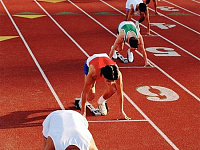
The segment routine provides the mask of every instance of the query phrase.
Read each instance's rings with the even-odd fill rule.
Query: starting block
[[[88,102],[86,102],[86,107],[96,116],[101,116],[100,110],[98,108],[94,108],[93,105]]]
[[[98,108],[94,108],[94,106],[88,102],[86,102],[86,108],[87,108],[96,116],[101,116],[100,110]],[[80,102],[81,98],[75,98],[75,108],[80,109],[79,104],[79,100]]]
[[[128,59],[123,57],[120,53],[116,52],[118,58],[124,63],[128,63]]]

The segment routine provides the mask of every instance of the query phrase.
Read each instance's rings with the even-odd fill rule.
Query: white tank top
[[[127,0],[126,4],[126,8],[129,9],[130,9],[131,4],[133,4],[134,11],[136,11],[136,5],[144,2],[141,0]]]
[[[88,123],[85,117],[84,117],[79,113],[75,111],[71,110],[58,110],[49,114],[46,118],[43,123],[43,135],[47,138],[49,135],[52,139],[56,150],[64,150],[70,145],[74,145],[78,147],[79,149],[84,150],[88,150],[92,136],[89,130],[88,129]]]

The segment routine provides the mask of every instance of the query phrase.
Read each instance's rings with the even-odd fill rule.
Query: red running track
[[[125,18],[124,13],[125,1],[116,0],[114,1],[102,1],[94,0],[86,1],[74,0],[55,3],[29,0],[12,1],[2,0],[0,7],[0,39],[5,39],[5,36],[18,36],[9,40],[0,40],[0,61],[1,73],[0,75],[1,91],[0,131],[1,149],[41,149],[43,145],[42,126],[42,122],[48,113],[54,110],[63,108],[68,109],[74,109],[74,98],[79,96],[83,87],[84,81],[84,77],[82,69],[83,64],[89,55],[96,53],[108,52],[115,39],[117,25]],[[142,57],[135,51],[135,63],[125,64],[118,61],[117,62],[123,75],[125,98],[125,111],[132,121],[117,121],[119,114],[119,105],[114,96],[108,100],[109,112],[107,116],[96,117],[88,112],[87,118],[90,123],[89,128],[93,135],[97,145],[100,150],[111,149],[109,150],[134,149],[199,149],[200,127],[199,123],[200,113],[200,89],[199,52],[198,47],[199,39],[199,21],[198,10],[199,4],[192,1],[165,1],[158,1],[160,16],[155,16],[153,11],[153,2],[149,3],[152,34],[156,36],[145,36],[146,30],[144,26],[140,26],[149,60],[154,64],[155,68],[143,68],[144,63]],[[96,98],[92,103],[96,106],[97,99],[103,90],[104,83],[97,83],[97,94]],[[40,14],[45,16],[32,19],[25,18],[15,15],[23,15],[27,16]],[[126,55],[125,51],[121,54]],[[136,15],[133,19],[137,19]]]

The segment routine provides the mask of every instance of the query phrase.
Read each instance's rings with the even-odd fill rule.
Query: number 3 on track
[[[136,89],[139,93],[140,93],[144,95],[146,95],[146,97],[148,100],[155,101],[165,102],[166,101],[174,101],[179,99],[179,95],[177,93],[170,89],[165,87],[157,86],[141,86]]]

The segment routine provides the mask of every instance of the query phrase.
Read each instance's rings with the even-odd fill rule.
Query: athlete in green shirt
[[[115,41],[113,47],[112,45],[111,50],[109,54],[109,57],[116,59],[116,51],[120,51],[124,49],[124,45],[126,41],[128,43],[130,48],[128,50],[127,58],[129,62],[133,62],[133,54],[132,52],[137,49],[142,53],[144,59],[145,65],[143,66],[151,66],[147,59],[147,55],[144,46],[144,42],[142,37],[139,31],[136,27],[134,23],[131,21],[124,21],[119,24],[117,32],[117,37]]]

